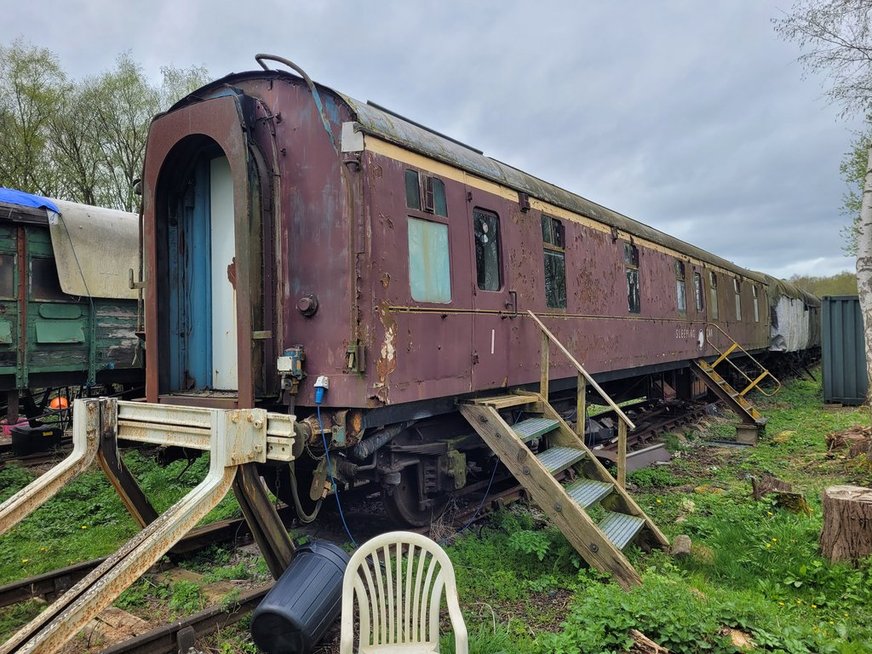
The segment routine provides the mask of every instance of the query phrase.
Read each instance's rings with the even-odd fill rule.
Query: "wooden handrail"
[[[528,310],[527,313],[535,322],[552,343],[554,343],[573,365],[577,370],[607,403],[608,405],[628,427],[630,430],[635,429],[635,425],[620,408],[606,393],[597,383],[584,368],[549,330],[533,312]],[[579,420],[584,419],[580,415]]]

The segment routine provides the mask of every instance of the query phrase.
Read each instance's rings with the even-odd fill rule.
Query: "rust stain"
[[[227,276],[230,283],[233,288],[236,289],[237,275],[235,255],[227,267]]]
[[[380,282],[385,289],[389,287],[391,279],[390,273],[384,272],[380,278]]]

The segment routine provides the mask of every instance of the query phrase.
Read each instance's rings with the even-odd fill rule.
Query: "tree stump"
[[[862,558],[872,554],[872,489],[849,485],[840,485],[827,488],[823,494],[823,527],[820,538],[821,554],[832,562],[847,560],[855,562]]]

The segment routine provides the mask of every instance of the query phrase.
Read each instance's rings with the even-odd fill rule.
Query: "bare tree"
[[[798,60],[810,71],[822,73],[830,79],[831,85],[828,95],[832,101],[840,106],[843,115],[863,115],[868,122],[872,116],[872,0],[799,0],[783,18],[774,21],[776,31],[786,39],[797,42],[804,51]],[[872,148],[866,149],[862,140],[855,144],[853,158],[849,157],[842,163],[842,175],[858,176],[861,163],[865,160],[863,193],[860,199],[860,217],[855,229],[856,239],[856,267],[858,291],[864,323],[867,375],[872,381]],[[858,198],[850,195],[846,198],[846,208],[856,207]],[[872,384],[866,403],[872,407]]]
[[[870,113],[872,94],[872,4],[869,0],[799,0],[783,18],[774,20],[775,29],[783,38],[796,42],[805,52],[798,58],[807,70],[822,73],[832,81],[828,93],[829,98],[842,108],[843,114],[860,114],[866,116]]]

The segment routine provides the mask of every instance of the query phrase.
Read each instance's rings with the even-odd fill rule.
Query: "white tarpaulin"
[[[64,292],[72,295],[124,299],[137,299],[138,291],[129,287],[129,271],[133,269],[135,278],[139,279],[139,239],[138,216],[133,213],[55,200],[61,214],[48,211],[51,238],[61,287]]]

